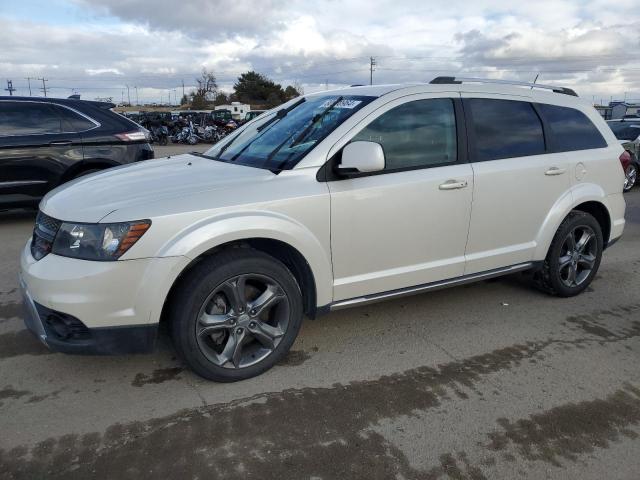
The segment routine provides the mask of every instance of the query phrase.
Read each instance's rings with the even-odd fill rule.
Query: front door
[[[384,106],[355,131],[351,141],[363,140],[381,143],[385,154],[386,167],[383,171],[357,177],[330,181],[331,205],[331,240],[334,275],[334,301],[407,287],[460,276],[464,273],[464,255],[469,223],[473,185],[472,168],[465,161],[465,150],[459,147],[456,117],[462,116],[458,101],[445,94],[440,97],[417,95],[395,100]]]

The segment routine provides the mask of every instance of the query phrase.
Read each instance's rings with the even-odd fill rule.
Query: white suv
[[[623,174],[619,159],[623,149],[598,113],[568,89],[440,77],[430,84],[356,87],[307,95],[263,114],[201,154],[187,154],[119,168],[84,177],[55,190],[42,200],[33,235],[21,256],[21,283],[28,312],[26,323],[51,349],[72,353],[120,353],[152,350],[160,323],[167,322],[179,356],[200,376],[219,381],[241,380],[266,371],[287,353],[298,333],[302,319],[338,309],[531,269],[536,285],[557,296],[575,296],[588,286],[598,270],[603,250],[621,236],[624,225]]]

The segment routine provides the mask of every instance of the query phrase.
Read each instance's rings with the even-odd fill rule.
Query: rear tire
[[[193,371],[204,378],[220,382],[231,382],[251,378],[269,369],[286,355],[298,334],[303,316],[302,295],[294,277],[284,264],[261,252],[246,247],[221,252],[205,259],[189,272],[174,292],[169,311],[172,338],[178,354]]]
[[[627,192],[631,190],[635,186],[637,182],[638,166],[635,162],[631,162],[625,170],[625,174],[624,191]]]
[[[603,237],[600,225],[592,215],[581,211],[572,211],[561,224],[554,237],[542,267],[534,276],[534,280],[538,288],[550,294],[562,297],[568,297],[577,295],[586,289],[592,281],[597,272],[601,261],[603,249]]]

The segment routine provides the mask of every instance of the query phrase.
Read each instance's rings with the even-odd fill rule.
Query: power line
[[[25,77],[25,80],[26,78],[28,82],[29,96],[32,96],[32,93],[30,81],[31,79],[35,79],[35,77]]]

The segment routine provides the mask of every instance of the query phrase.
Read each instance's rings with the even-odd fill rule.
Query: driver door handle
[[[449,180],[444,183],[439,185],[439,189],[442,190],[450,190],[466,188],[468,185],[468,181]]]
[[[566,169],[557,167],[553,166],[555,167],[550,167],[545,173],[545,175],[550,176],[560,175],[564,173],[565,173]]]
[[[64,140],[60,141],[53,141],[48,144],[51,146],[67,146],[72,145],[72,141],[70,140]]]

